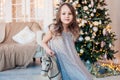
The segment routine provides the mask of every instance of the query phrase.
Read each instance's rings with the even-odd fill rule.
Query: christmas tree
[[[107,3],[106,5],[105,0],[61,0],[64,2],[68,2],[72,4],[76,10],[77,18],[78,24],[79,22],[80,31],[80,35],[77,41],[76,42],[76,49],[82,60],[87,61],[91,61],[89,62],[94,63],[99,60],[104,58],[109,60],[110,58],[111,60],[115,58],[114,55],[117,51],[116,52],[113,48],[114,44],[115,39],[116,40],[115,36],[116,36],[114,32],[111,31],[111,26],[109,25],[111,21],[111,20],[107,11],[109,10],[107,8],[106,10]]]

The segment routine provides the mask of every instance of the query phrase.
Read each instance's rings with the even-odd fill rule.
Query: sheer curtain
[[[12,0],[0,0],[0,22],[11,22],[12,17],[11,14],[12,16],[11,9],[11,5],[10,7],[11,1]]]
[[[44,5],[45,3],[44,8],[45,12],[44,17],[44,31],[46,32],[48,29],[48,25],[52,23],[53,21],[53,11],[54,13],[53,8],[53,0],[44,0]]]

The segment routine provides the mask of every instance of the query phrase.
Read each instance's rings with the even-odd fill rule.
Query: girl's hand
[[[54,56],[56,54],[50,49],[45,51],[51,56]]]

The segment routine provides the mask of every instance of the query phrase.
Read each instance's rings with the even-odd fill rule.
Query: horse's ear
[[[48,56],[46,54],[42,56],[42,60],[44,63],[47,59],[48,61]]]

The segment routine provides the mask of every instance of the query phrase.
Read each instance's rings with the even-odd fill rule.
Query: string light
[[[107,67],[113,70],[120,71],[120,65],[119,64],[107,63],[102,63],[101,66],[106,67]]]
[[[4,13],[3,8],[5,1],[6,0],[0,0],[0,19],[3,19],[4,14],[2,13]]]

